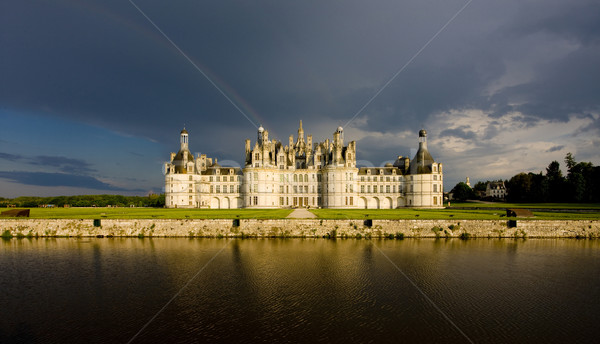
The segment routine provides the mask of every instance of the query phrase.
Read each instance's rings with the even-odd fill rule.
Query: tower
[[[184,126],[180,134],[180,149],[181,151],[188,150],[188,133]]]

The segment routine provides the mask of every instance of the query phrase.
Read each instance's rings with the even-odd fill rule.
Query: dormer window
[[[233,175],[233,171],[235,170],[231,169],[229,171],[230,176],[231,175]]]

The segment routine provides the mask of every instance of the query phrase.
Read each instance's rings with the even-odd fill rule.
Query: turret
[[[188,133],[186,129],[185,128],[181,131],[180,136],[180,150],[188,150]]]
[[[263,134],[265,130],[262,126],[262,124],[258,129],[257,141],[258,143],[262,143],[263,139]]]

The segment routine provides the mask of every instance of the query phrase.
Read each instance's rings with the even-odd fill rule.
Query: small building
[[[485,196],[489,198],[501,199],[505,199],[507,194],[506,188],[504,182],[502,181],[495,181],[493,182],[488,182],[486,187]]]

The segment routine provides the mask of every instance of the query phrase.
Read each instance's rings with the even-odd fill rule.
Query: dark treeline
[[[52,205],[56,207],[62,207],[66,205],[74,207],[101,207],[112,206],[127,207],[131,206],[140,207],[164,207],[165,203],[165,194],[151,194],[148,196],[133,196],[111,195],[90,195],[68,196],[46,197],[32,197],[26,196],[10,199],[4,198],[0,198],[0,207],[6,207],[10,205],[14,205],[18,207],[36,207],[46,205]]]
[[[506,182],[506,186],[508,194],[507,201],[512,202],[551,202],[555,203],[570,202],[589,202],[596,203],[600,202],[600,166],[595,166],[590,162],[581,162],[577,163],[571,153],[568,153],[565,158],[565,162],[568,172],[566,176],[562,175],[559,162],[553,160],[546,169],[545,175],[541,172],[537,174],[533,173],[519,173]]]

